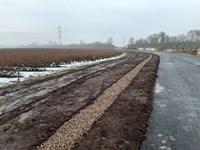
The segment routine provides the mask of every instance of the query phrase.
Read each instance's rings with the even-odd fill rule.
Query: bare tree
[[[129,40],[129,45],[134,45],[134,38],[132,36]]]
[[[189,50],[194,49],[200,49],[200,30],[191,30],[186,34],[182,34],[175,36],[171,36],[171,37],[164,32],[157,33],[149,35],[147,38],[143,39],[139,39],[135,41],[134,45],[135,47],[146,48],[157,48],[161,50],[168,49],[185,49]],[[131,44],[131,40],[130,39],[129,44]]]

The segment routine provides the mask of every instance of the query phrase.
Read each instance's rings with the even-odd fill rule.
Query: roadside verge
[[[107,115],[108,111],[114,107],[113,105],[109,110],[108,108],[113,104],[114,105],[119,101],[121,101],[119,99],[128,88],[132,84],[129,84],[133,82],[133,79],[138,77],[138,73],[144,70],[143,68],[144,66],[153,60],[155,61],[156,60],[152,59],[152,55],[150,55],[150,56],[120,79],[110,87],[103,92],[92,104],[88,106],[83,109],[77,114],[75,115],[68,121],[53,135],[45,142],[38,148],[42,150],[45,149],[72,149],[75,145],[77,142],[81,141],[82,138],[84,134],[88,133],[85,137],[84,135],[83,141],[92,133],[95,131],[92,131],[96,128],[99,121],[104,120],[105,117],[101,117],[102,115],[105,116],[105,111]],[[91,147],[89,149],[105,149],[102,147],[93,147],[94,145],[99,146],[99,144],[91,144],[90,142],[95,143],[95,138],[98,139],[103,136],[98,135],[88,142],[89,142]],[[147,79],[150,79],[155,78],[155,73],[157,69],[157,62],[154,62],[156,67],[154,67],[150,75],[151,77]],[[88,146],[86,146],[87,142],[83,142],[81,142],[79,146],[81,150],[82,149],[84,149],[85,145],[87,150]],[[150,91],[151,90],[152,91],[154,83],[155,82],[152,82]],[[117,120],[111,120],[111,124],[115,122]],[[119,119],[117,123],[117,124],[121,124]],[[153,58],[157,58],[158,57],[153,55]],[[149,76],[149,72],[147,73],[145,69],[145,71]],[[96,121],[95,126],[93,123]],[[154,74],[154,77],[152,77],[152,74]],[[93,126],[92,130],[90,130],[92,126]],[[111,127],[115,129],[115,126]],[[83,146],[81,146],[81,143],[83,143]],[[151,94],[152,96],[152,92],[150,92]],[[109,128],[105,130],[109,130]],[[146,90],[145,93],[147,92]],[[108,110],[106,111],[107,108]]]

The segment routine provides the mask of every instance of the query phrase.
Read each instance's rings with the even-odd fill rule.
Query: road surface
[[[200,150],[200,86],[200,65],[200,57],[195,57],[186,55],[182,55],[169,53],[155,53],[160,56],[160,60],[161,60],[158,72],[158,76],[156,85],[154,103],[154,108],[149,121],[149,126],[147,134],[147,139],[143,142],[141,150],[160,150],[158,149],[167,150]]]

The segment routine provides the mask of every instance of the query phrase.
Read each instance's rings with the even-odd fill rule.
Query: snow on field
[[[80,62],[75,61],[70,63],[71,64],[67,64],[59,65],[62,67],[56,67],[46,68],[45,67],[46,71],[42,71],[36,72],[33,71],[29,72],[21,71],[19,75],[23,77],[20,77],[20,81],[24,81],[41,77],[51,74],[57,73],[62,71],[65,70],[69,70],[84,66],[95,64],[106,61],[118,59],[125,56],[126,55],[125,53],[121,54],[121,55],[109,58],[100,59],[92,61],[93,60],[85,61],[78,61]],[[0,76],[0,87],[6,86],[17,82],[17,78],[1,78]]]

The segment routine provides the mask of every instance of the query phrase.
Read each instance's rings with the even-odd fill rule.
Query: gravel
[[[142,62],[129,72],[110,87],[103,92],[92,104],[88,106],[83,109],[78,113],[75,115],[55,132],[50,138],[39,147],[37,148],[40,150],[68,150],[73,148],[75,144],[79,142],[82,138],[91,128],[93,123],[99,119],[104,113],[106,109],[108,109],[118,97],[122,91],[126,88],[144,66],[152,57],[152,55],[149,56],[149,57]]]

